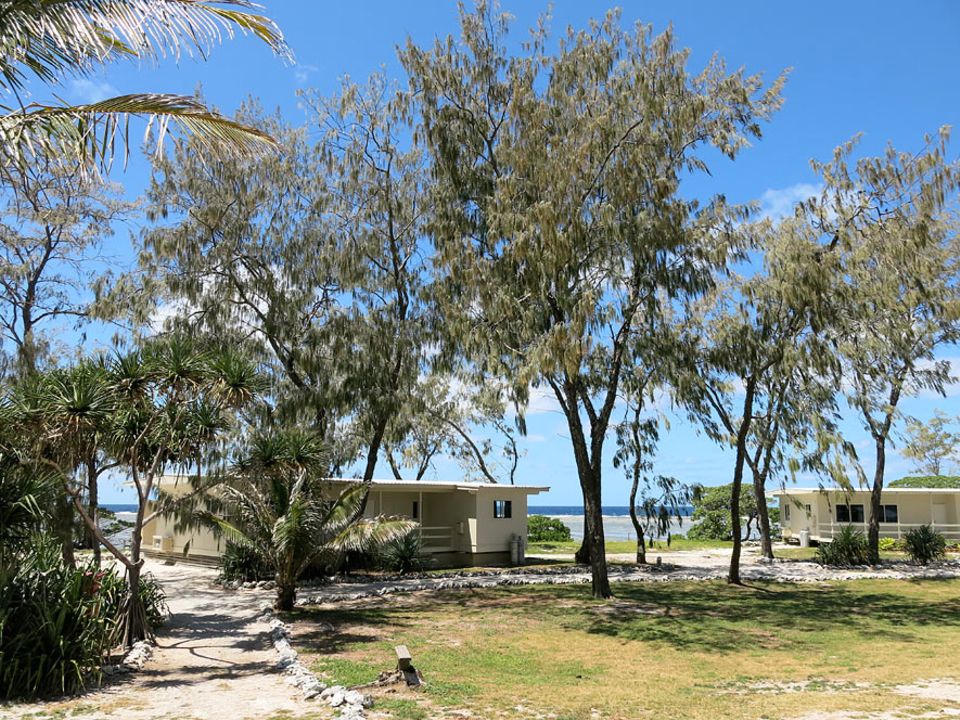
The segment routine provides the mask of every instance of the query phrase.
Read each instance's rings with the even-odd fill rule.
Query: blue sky
[[[900,2],[634,2],[624,7],[623,22],[651,22],[658,31],[672,23],[679,45],[691,48],[690,67],[700,69],[715,52],[732,68],[743,66],[772,80],[782,69],[791,68],[783,109],[764,130],[764,138],[734,162],[719,161],[712,166],[712,178],[697,185],[698,192],[724,192],[732,201],[760,200],[769,213],[782,212],[811,191],[816,180],[807,164],[812,157],[826,158],[836,144],[862,132],[861,153],[878,153],[889,140],[900,148],[917,149],[924,134],[960,120],[960,95],[956,92],[960,53],[960,4],[945,0],[909,4]],[[157,67],[117,64],[94,78],[67,82],[61,94],[77,102],[135,90],[190,93],[201,83],[207,99],[230,114],[249,95],[258,96],[266,108],[278,107],[292,123],[305,119],[296,99],[297,88],[312,87],[332,93],[345,73],[359,80],[382,68],[389,76],[400,77],[395,48],[410,36],[419,44],[456,31],[456,5],[451,2],[266,2],[266,10],[281,26],[295,55],[295,63],[286,64],[253,39],[240,37],[216,49],[207,62],[166,62]],[[578,504],[580,495],[563,417],[545,398],[532,406],[519,482],[552,485],[550,494],[536,498],[538,504]],[[687,481],[714,484],[730,481],[732,454],[713,444],[676,416],[662,439],[655,470]],[[607,3],[579,0],[553,3],[553,27],[558,31],[571,24],[578,27],[609,9]],[[505,0],[501,7],[515,16],[513,38],[519,41],[547,4]],[[911,399],[903,405],[907,413],[927,418],[936,407],[960,415],[957,393],[948,397]],[[131,198],[143,190],[148,169],[142,158],[132,158],[126,172],[115,171],[112,179],[123,184]],[[604,503],[625,505],[628,489],[621,473],[607,464]],[[895,452],[888,462],[888,478],[900,477],[910,468]],[[866,438],[852,414],[846,427],[868,457]],[[111,248],[116,256],[129,257],[129,238],[119,233]],[[117,490],[109,490],[105,502],[122,501]]]

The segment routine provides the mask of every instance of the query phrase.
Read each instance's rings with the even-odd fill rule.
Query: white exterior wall
[[[187,557],[196,557],[208,559],[218,558],[225,547],[225,542],[222,538],[218,540],[210,530],[203,528],[196,529],[184,532],[176,532],[174,528],[175,520],[162,517],[158,517],[146,524],[143,531],[143,548],[147,551],[170,553]]]
[[[838,522],[835,507],[840,504],[864,505],[864,522],[861,528],[865,530],[870,518],[870,491],[858,490],[847,493],[835,490],[829,491],[791,492],[779,495],[782,528],[785,539],[796,538],[802,530],[808,530],[812,540],[828,539],[844,525],[857,523]],[[960,539],[960,493],[933,490],[925,491],[905,491],[888,490],[881,494],[881,505],[897,505],[898,523],[880,523],[881,537],[899,537],[914,527],[924,524],[940,524],[939,530],[949,539]],[[783,519],[785,505],[791,505],[789,522]],[[810,506],[810,513],[806,513],[806,506]]]
[[[527,522],[527,495],[544,489],[507,485],[492,487],[453,483],[449,484],[405,482],[380,481],[371,488],[364,513],[367,518],[381,515],[411,518],[417,502],[424,555],[435,554],[439,557],[458,554],[509,553],[511,536],[520,535],[526,542]],[[223,539],[218,540],[209,530],[199,530],[180,533],[174,531],[174,521],[158,518],[145,527],[144,542],[146,550],[181,555],[189,542],[189,556],[206,559],[217,559],[227,544]],[[494,518],[495,500],[512,501],[511,518]],[[333,498],[346,487],[345,483],[329,481],[324,487],[324,495]],[[176,493],[189,491],[186,483],[173,489]],[[154,547],[154,535],[161,538],[160,544]]]
[[[478,553],[495,552],[509,552],[511,536],[520,535],[526,544],[527,536],[527,496],[524,491],[505,486],[501,488],[483,488],[477,494],[477,540],[474,552]],[[511,518],[494,518],[494,503],[499,500],[512,500]]]

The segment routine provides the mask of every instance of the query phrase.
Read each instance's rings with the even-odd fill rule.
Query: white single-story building
[[[830,541],[844,526],[851,525],[866,533],[870,519],[870,491],[866,489],[856,490],[787,488],[770,493],[779,500],[781,526],[785,540],[799,540],[804,531],[812,542]],[[949,540],[960,540],[960,489],[906,488],[887,488],[882,491],[881,498],[880,536],[899,539],[910,530],[925,525],[931,525]]]
[[[432,565],[452,567],[506,563],[510,561],[510,543],[518,536],[525,547],[527,536],[527,497],[550,489],[544,486],[525,486],[490,483],[387,480],[373,480],[365,509],[365,517],[388,516],[403,517],[419,521],[423,555]],[[158,517],[144,528],[144,547],[147,554],[209,563],[218,561],[226,542],[206,529],[178,531],[173,518]],[[189,492],[189,484],[171,475],[161,480],[159,488],[174,495]],[[332,495],[347,485],[359,482],[355,479],[330,478],[324,481]]]

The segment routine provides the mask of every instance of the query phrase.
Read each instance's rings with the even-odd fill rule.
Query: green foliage
[[[924,565],[944,559],[946,551],[946,541],[944,536],[929,525],[925,525],[912,529],[904,537],[905,548],[912,561],[918,564]]]
[[[273,579],[275,573],[268,560],[249,545],[227,541],[223,552],[220,558],[221,574],[225,580],[236,580],[244,582]]]
[[[821,565],[842,566],[867,565],[869,560],[867,539],[863,533],[849,525],[845,525],[834,537],[830,542],[823,542],[818,546],[815,558]]]
[[[888,487],[893,488],[941,489],[960,489],[960,476],[908,476],[891,482]]]
[[[101,664],[116,641],[126,593],[126,582],[115,570],[102,570],[90,565],[74,569],[66,565],[60,555],[59,543],[50,537],[33,536],[29,551],[19,554],[15,568],[0,572],[0,699],[29,698],[74,693],[99,680]],[[154,627],[161,625],[167,613],[163,590],[151,575],[142,577],[140,589],[145,610]]]
[[[568,423],[588,515],[587,551],[600,534],[602,482],[599,469],[619,390],[637,387],[632,380],[659,370],[677,355],[668,329],[692,302],[709,289],[729,257],[737,253],[728,232],[715,232],[743,220],[743,208],[732,208],[722,197],[696,198],[684,191],[681,183],[709,171],[708,159],[722,155],[732,159],[761,133],[761,125],[779,108],[782,77],[767,86],[759,75],[728,73],[722,61],[693,70],[670,29],[656,36],[647,25],[624,26],[617,10],[557,43],[544,23],[532,30],[530,43],[518,45],[509,36],[509,19],[491,3],[461,10],[460,35],[423,49],[410,42],[400,54],[423,118],[417,132],[423,139],[435,182],[427,227],[436,246],[437,273],[446,277],[438,294],[453,338],[477,371],[509,384],[511,396],[525,406],[532,386],[548,387],[558,399]],[[594,596],[610,595],[604,558],[597,557],[591,567]]]
[[[277,584],[276,609],[291,610],[295,600],[297,580],[325,554],[362,553],[373,555],[385,545],[410,532],[417,525],[410,521],[394,518],[362,518],[368,487],[361,483],[345,486],[324,483],[325,452],[322,440],[315,433],[289,428],[253,436],[242,448],[231,472],[216,487],[217,506],[197,512],[194,519],[232,542],[246,547],[261,557],[273,570]]]
[[[421,540],[418,530],[413,530],[385,545],[380,554],[380,565],[388,570],[402,574],[421,570],[423,566],[421,559]]]
[[[120,4],[107,0],[90,0],[77,5],[24,2],[8,3],[4,9],[4,21],[0,29],[0,44],[21,49],[0,59],[0,90],[8,96],[32,79],[34,92],[46,85],[55,85],[68,77],[87,74],[123,57],[135,57],[147,62],[169,55],[179,57],[182,52],[206,56],[211,46],[239,29],[250,32],[279,53],[286,53],[282,35],[271,20],[252,11],[247,1],[232,2],[229,9],[204,3],[133,0]],[[32,102],[28,106],[0,104],[0,167],[24,165],[47,156],[65,163],[98,164],[108,169],[118,142],[128,151],[129,117],[146,115],[153,119],[159,149],[171,120],[211,147],[265,151],[273,144],[261,132],[230,121],[189,96],[163,94],[133,93],[73,106]]]
[[[571,540],[571,534],[570,530],[563,522],[556,518],[536,514],[528,516],[527,522],[528,532],[528,542],[532,543],[547,542],[562,542]]]
[[[917,471],[927,473],[933,476],[940,476],[945,464],[951,460],[960,442],[960,433],[954,432],[948,429],[957,422],[957,418],[948,416],[940,410],[936,410],[932,418],[925,423],[915,418],[907,419],[906,434],[906,442],[902,450],[903,455],[913,460]]]
[[[888,552],[896,550],[899,546],[898,540],[893,538],[885,537],[879,538],[879,549],[884,552]]]
[[[732,540],[732,532],[730,508],[732,484],[713,487],[705,487],[693,497],[694,512],[691,519],[694,524],[686,534],[688,538],[698,540]],[[740,504],[741,514],[748,517],[756,516],[756,503],[752,485],[745,485],[741,487]]]

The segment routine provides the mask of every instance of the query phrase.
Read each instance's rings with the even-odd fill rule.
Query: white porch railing
[[[868,523],[846,523],[833,522],[819,524],[817,537],[826,540],[833,539],[844,527],[849,525],[866,534],[869,528]],[[927,523],[879,523],[879,537],[900,539],[908,532],[914,528],[918,528]],[[948,540],[960,540],[960,524],[929,523],[934,530],[940,533]]]
[[[455,528],[452,526],[422,526],[419,528],[422,552],[427,553],[450,552],[455,551],[454,542],[454,536]]]

